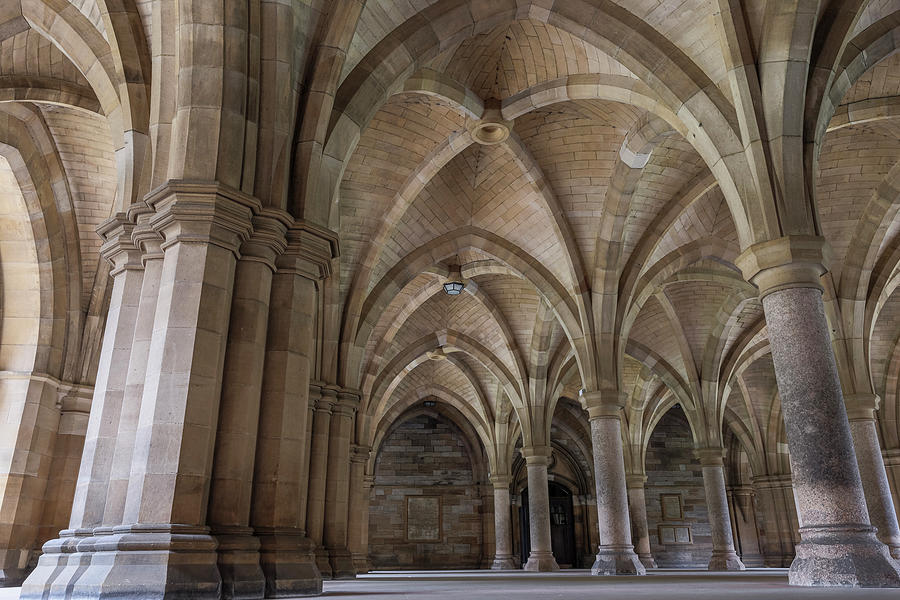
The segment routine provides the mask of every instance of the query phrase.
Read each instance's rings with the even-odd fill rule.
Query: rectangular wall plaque
[[[407,541],[424,541],[439,542],[441,538],[441,498],[437,496],[406,496],[406,519]]]
[[[690,525],[658,525],[659,542],[662,544],[692,544],[692,534]]]
[[[684,517],[682,499],[680,494],[660,494],[660,501],[662,512],[662,520],[667,521],[679,521],[684,520]]]

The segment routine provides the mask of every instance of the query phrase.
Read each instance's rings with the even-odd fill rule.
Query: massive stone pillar
[[[528,477],[528,490],[530,541],[530,554],[528,560],[522,568],[527,571],[558,571],[559,567],[552,553],[550,521],[548,476],[547,469],[550,462],[551,450],[549,446],[529,448],[522,448],[521,452],[526,461],[526,465]]]
[[[171,183],[148,196],[147,203],[157,211],[150,223],[163,237],[164,257],[131,470],[122,524],[97,543],[93,564],[100,561],[108,568],[105,576],[96,580],[91,596],[188,597],[217,599],[221,596],[221,580],[216,564],[216,541],[209,533],[206,518],[223,369],[238,248],[250,233],[252,212],[258,207],[254,200],[238,192],[215,185]]]
[[[645,486],[647,476],[643,474],[626,475],[626,485],[627,489],[629,513],[632,523],[634,535],[634,549],[645,568],[656,568],[656,564],[651,552],[648,523],[646,509]]]
[[[891,558],[887,548],[876,537],[870,523],[833,351],[831,346],[819,279],[825,271],[825,242],[820,237],[790,236],[752,246],[739,257],[738,262],[746,278],[758,287],[764,310],[791,458],[794,492],[799,516],[801,541],[789,572],[789,583],[796,585],[879,587],[900,586],[900,568]]]
[[[311,395],[314,388],[320,393],[316,401],[313,417],[309,455],[306,530],[310,539],[315,545],[316,563],[323,577],[328,578],[332,576],[331,567],[323,537],[324,527],[326,485],[329,442],[332,415],[332,411],[337,399],[337,390],[324,387],[311,388]]]
[[[708,571],[737,571],[744,570],[745,566],[737,555],[735,549],[724,476],[724,450],[720,448],[703,448],[696,451],[697,455],[701,462],[708,514],[712,537],[713,549],[711,558],[708,565]]]
[[[368,564],[367,532],[369,513],[369,489],[366,484],[366,477],[365,470],[370,454],[370,447],[355,445],[351,448],[350,465],[349,497],[350,501],[348,516],[348,548],[350,552],[355,573],[365,573],[369,571]]]
[[[492,475],[491,481],[493,485],[494,500],[495,555],[490,568],[496,570],[516,569],[512,551],[512,539],[510,495],[510,477],[506,475]]]
[[[881,398],[874,394],[858,394],[846,398],[846,403],[852,436],[870,520],[876,531],[877,538],[888,547],[893,558],[900,558],[900,530],[878,437],[875,414]]]
[[[618,392],[586,392],[584,397],[589,413],[593,450],[594,474],[597,496],[598,521],[600,545],[592,571],[593,575],[644,575],[647,571],[635,553],[632,543],[625,475],[620,414],[625,401],[625,395]]]
[[[338,400],[333,409],[328,440],[327,478],[325,484],[325,504],[323,541],[327,551],[333,579],[345,579],[355,577],[355,570],[347,542],[350,476],[350,448],[353,435],[354,416],[359,403],[359,396],[342,390],[338,392]]]
[[[287,250],[275,260],[277,269],[272,280],[258,431],[251,524],[260,541],[260,560],[266,582],[266,597],[273,598],[318,594],[322,592],[322,580],[313,555],[314,546],[306,534],[306,500],[308,463],[310,387],[309,382],[315,342],[316,282],[329,275],[331,258],[337,254],[337,241],[332,233],[299,223],[289,228]]]
[[[104,241],[100,252],[111,264],[112,290],[96,382],[68,529],[61,531],[59,537],[46,543],[37,567],[23,585],[22,596],[26,598],[41,597],[53,588],[64,594],[80,579],[91,562],[94,549],[93,529],[102,525],[126,382],[127,369],[120,367],[129,363],[142,287],[143,273],[139,250],[132,242],[133,224],[121,213],[103,223],[98,230]]]
[[[265,580],[259,559],[259,540],[249,527],[257,434],[259,425],[260,399],[265,354],[270,292],[276,256],[284,250],[286,225],[276,214],[266,213],[253,217],[253,234],[240,247],[241,258],[236,264],[228,340],[226,348],[221,398],[210,491],[208,522],[217,541],[218,566],[222,581],[223,599],[262,598],[265,591]]]

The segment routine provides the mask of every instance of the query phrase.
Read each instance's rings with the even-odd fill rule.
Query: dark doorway
[[[548,482],[551,526],[551,548],[558,565],[562,568],[576,568],[575,537],[572,494],[566,487],[554,482]],[[521,561],[524,566],[530,553],[530,528],[527,486],[522,492],[522,501],[520,509],[520,517]]]

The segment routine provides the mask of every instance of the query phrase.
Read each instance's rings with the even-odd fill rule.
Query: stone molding
[[[528,466],[534,465],[537,466],[541,465],[545,466],[549,466],[551,462],[552,450],[551,446],[535,446],[527,448],[524,447],[520,449],[520,453]]]
[[[881,399],[877,394],[871,393],[859,393],[855,394],[844,395],[845,406],[849,421],[870,420],[876,420],[876,412],[879,408],[881,403]]]
[[[110,274],[113,278],[126,270],[139,270],[143,269],[140,250],[133,242],[134,223],[130,221],[125,213],[119,212],[102,222],[95,230],[103,241],[99,251],[102,258],[109,262],[112,267]]]
[[[501,489],[506,488],[508,489],[512,481],[512,476],[508,475],[496,475],[492,474],[489,478],[494,488],[499,488]]]
[[[336,233],[303,220],[296,220],[289,225],[287,231],[287,248],[276,260],[276,265],[278,272],[287,272],[296,274],[315,281],[321,280],[330,276],[332,271],[331,266],[332,260],[339,256],[339,248],[338,237]]]
[[[694,454],[699,460],[702,466],[713,466],[724,467],[725,448],[711,447],[707,447],[705,448],[698,448],[694,449]]]
[[[828,271],[832,256],[831,247],[824,238],[818,236],[798,235],[791,235],[772,240],[758,243],[749,247],[735,259],[735,263],[741,270],[745,279],[758,288],[760,299],[773,292],[793,288],[811,288],[823,291],[819,278]]]
[[[622,410],[627,403],[629,394],[615,390],[599,390],[597,391],[585,391],[582,395],[590,420],[604,418],[619,418]]]
[[[350,459],[351,463],[367,463],[369,459],[371,451],[371,447],[357,444],[351,444]]]

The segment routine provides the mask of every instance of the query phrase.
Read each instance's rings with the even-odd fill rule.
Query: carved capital
[[[279,272],[291,272],[316,281],[329,277],[331,273],[331,263],[333,259],[339,256],[338,236],[335,232],[316,226],[305,221],[300,220],[294,222],[287,231],[287,246],[285,251],[276,261],[276,265]]]
[[[142,269],[139,250],[132,241],[132,234],[135,227],[133,222],[129,220],[125,213],[117,213],[101,223],[96,230],[103,242],[100,248],[100,255],[112,265],[111,275],[114,277],[125,270],[137,270]]]
[[[617,390],[600,390],[596,391],[586,391],[581,395],[589,415],[589,419],[602,418],[618,418],[628,399],[628,394]]]
[[[792,235],[769,241],[758,243],[745,250],[735,261],[746,280],[757,287],[761,298],[773,292],[793,288],[814,288],[821,291],[822,287],[819,279],[828,269],[832,254],[830,246],[823,237],[814,236]]]

